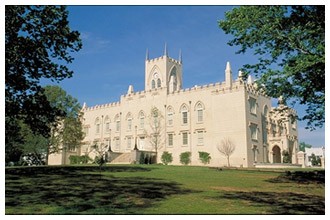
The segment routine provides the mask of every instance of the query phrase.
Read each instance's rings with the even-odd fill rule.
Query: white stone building
[[[148,53],[145,62],[145,91],[133,92],[133,85],[129,86],[127,94],[122,95],[119,102],[105,104],[88,107],[85,103],[82,110],[84,114],[83,124],[86,135],[82,147],[72,152],[62,152],[50,156],[48,164],[67,164],[69,155],[73,154],[80,155],[88,154],[92,159],[95,155],[90,147],[95,144],[106,147],[111,146],[111,150],[122,158],[121,163],[131,163],[138,160],[132,156],[135,143],[139,151],[158,151],[158,163],[163,151],[172,152],[173,160],[172,164],[179,165],[181,152],[191,152],[191,165],[203,165],[199,159],[199,151],[209,152],[211,157],[210,166],[227,166],[227,159],[218,151],[217,147],[224,138],[229,138],[236,147],[235,151],[230,157],[230,166],[251,167],[258,163],[283,163],[283,151],[289,152],[293,164],[297,163],[298,134],[296,121],[292,119],[297,113],[280,102],[277,108],[271,107],[271,99],[256,89],[251,77],[245,82],[238,72],[238,78],[234,79],[229,61],[224,69],[225,81],[189,88],[183,88],[182,59],[177,60],[169,57],[165,48],[164,56],[149,60]],[[153,130],[150,118],[151,110],[155,106],[162,116],[159,122],[159,139],[156,147],[151,141]]]

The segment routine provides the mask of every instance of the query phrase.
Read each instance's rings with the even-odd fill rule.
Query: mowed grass
[[[61,166],[6,168],[6,185],[5,200],[6,214],[325,214],[325,198],[324,171],[319,172],[311,171],[293,171],[289,172],[268,170],[225,169],[220,170],[206,167],[150,165],[111,165],[100,168],[96,166]]]

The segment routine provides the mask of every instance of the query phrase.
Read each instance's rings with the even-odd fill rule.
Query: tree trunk
[[[230,166],[229,155],[228,157],[227,155],[227,162],[229,168]]]

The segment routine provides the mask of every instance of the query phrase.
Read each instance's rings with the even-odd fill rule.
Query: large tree
[[[245,76],[251,72],[255,73],[259,78],[257,82],[260,88],[265,88],[267,94],[272,97],[278,97],[282,96],[287,100],[291,100],[291,104],[299,103],[306,106],[306,114],[301,118],[307,121],[308,128],[312,129],[323,126],[325,121],[325,6],[300,6],[245,6],[237,7],[226,13],[225,19],[219,21],[219,26],[228,34],[233,35],[233,39],[227,43],[231,46],[239,46],[240,48],[236,53],[244,53],[249,49],[253,50],[256,57],[258,57],[258,62],[254,64],[246,64],[243,69]]]
[[[44,88],[44,92],[51,106],[52,107],[64,112],[65,116],[61,117],[57,117],[56,121],[51,124],[51,129],[48,148],[47,155],[47,159],[49,154],[55,153],[61,150],[65,150],[75,149],[79,148],[84,137],[84,134],[82,126],[82,117],[81,106],[77,99],[66,93],[61,87],[57,86],[47,86]]]
[[[46,137],[49,135],[51,122],[54,122],[59,115],[63,116],[65,113],[51,106],[48,101],[40,84],[40,79],[44,78],[58,82],[66,78],[71,77],[73,73],[66,65],[73,61],[72,53],[80,50],[82,45],[78,32],[70,30],[68,19],[68,12],[65,6],[19,6],[7,5],[5,8],[5,105],[6,109],[5,113],[6,131],[6,148],[15,147],[15,139],[19,134],[19,128],[18,124],[21,120],[30,127],[33,132],[41,134]]]
[[[16,126],[18,131],[17,132],[18,136],[10,136],[12,140],[13,145],[10,149],[6,147],[6,162],[17,162],[25,155],[29,155],[30,158],[34,157],[36,161],[48,162],[48,155],[62,150],[66,151],[67,150],[79,148],[84,135],[82,127],[82,116],[81,107],[77,99],[68,94],[60,86],[44,86],[44,94],[51,107],[58,109],[63,112],[63,116],[57,116],[55,121],[46,126],[52,127],[50,132],[45,138],[43,135],[33,132],[27,124],[23,120],[19,120]],[[47,161],[41,161],[44,157]]]

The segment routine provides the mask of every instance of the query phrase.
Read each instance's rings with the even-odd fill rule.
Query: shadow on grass
[[[120,177],[109,176],[109,172],[119,172],[150,171],[146,168],[130,166],[112,166],[104,167],[103,172],[107,172],[107,177],[99,173],[99,167],[53,167],[10,169],[6,169],[6,214],[142,214],[144,209],[156,205],[160,201],[171,195],[191,193],[193,191],[184,189],[178,183],[155,178],[133,177]],[[52,209],[48,213],[45,209]]]
[[[313,214],[325,214],[325,202],[323,197],[306,195],[296,193],[278,192],[260,192],[256,191],[248,192],[242,192],[226,192],[217,199],[224,199],[243,200],[251,202],[251,206],[256,206],[260,205],[269,207],[269,210],[267,214],[277,214],[281,215],[300,214],[304,214],[308,215]]]
[[[325,184],[325,171],[323,170],[318,170],[314,171],[287,171],[284,173],[275,178],[268,180],[267,181],[267,182],[276,183],[291,183],[293,182],[301,184]]]

